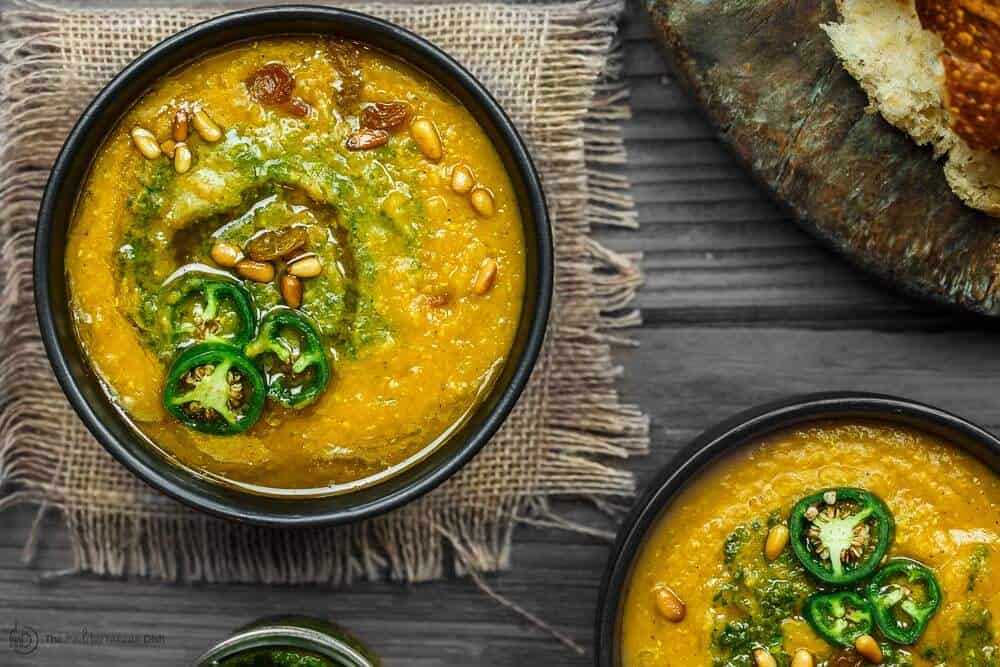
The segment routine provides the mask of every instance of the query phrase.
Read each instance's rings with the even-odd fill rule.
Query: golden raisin
[[[308,241],[308,233],[305,228],[293,226],[278,230],[267,230],[252,238],[246,245],[245,251],[250,258],[257,261],[268,261],[284,256],[305,246]]]
[[[336,105],[343,110],[352,110],[360,97],[363,85],[360,59],[361,51],[355,43],[345,40],[336,39],[328,42],[326,50],[327,59],[339,76]]]
[[[369,129],[365,128],[356,131],[347,138],[346,145],[347,149],[352,151],[369,150],[385,145],[389,139],[389,134],[386,130],[378,129]]]
[[[372,129],[395,130],[402,126],[408,121],[410,114],[410,109],[408,104],[401,102],[377,102],[364,106],[361,113],[361,123],[364,127]]]
[[[246,81],[250,96],[255,100],[263,104],[274,105],[282,105],[290,102],[295,83],[294,77],[288,68],[280,63],[269,63],[254,72]]]

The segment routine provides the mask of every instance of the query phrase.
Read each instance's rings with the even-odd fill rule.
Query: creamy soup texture
[[[789,665],[797,652],[806,650],[815,665],[841,666],[871,664],[852,646],[835,646],[805,621],[805,602],[811,595],[844,590],[864,594],[870,578],[845,586],[824,585],[810,574],[787,546],[771,561],[765,553],[773,527],[787,525],[795,502],[821,489],[848,487],[865,489],[883,500],[895,521],[895,535],[883,564],[905,556],[930,570],[940,584],[941,604],[913,645],[890,642],[877,628],[869,633],[882,650],[882,665],[988,667],[1000,662],[1000,478],[977,459],[946,442],[922,432],[888,424],[835,422],[810,425],[772,435],[713,464],[678,495],[652,530],[636,562],[624,598],[620,640],[622,663],[625,667],[701,665],[755,665],[754,649],[765,648],[777,665]],[[667,617],[656,595],[667,586],[685,606],[683,620]],[[907,590],[919,591],[919,584],[909,584]]]
[[[511,182],[492,143],[468,111],[429,77],[395,58],[359,44],[314,36],[249,42],[208,55],[159,80],[122,119],[96,157],[79,200],[66,251],[67,279],[79,342],[110,394],[151,442],[186,465],[233,482],[268,489],[320,489],[352,484],[388,473],[438,443],[473,409],[505,363],[518,325],[524,287],[525,256],[520,215]]]

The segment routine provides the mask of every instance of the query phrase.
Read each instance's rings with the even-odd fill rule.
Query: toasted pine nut
[[[868,661],[875,664],[881,664],[883,660],[883,655],[880,647],[875,639],[871,635],[865,634],[857,638],[854,643],[855,649]]]
[[[483,217],[491,217],[495,211],[495,205],[492,193],[487,188],[476,188],[469,195],[471,204],[476,213]]]
[[[212,247],[210,251],[210,255],[213,261],[218,265],[225,268],[230,268],[236,265],[241,258],[242,254],[238,247],[228,242],[217,242]]]
[[[656,609],[667,620],[674,623],[682,621],[686,615],[686,607],[677,594],[673,592],[670,588],[664,585],[657,585],[654,590]]]
[[[791,663],[791,667],[814,667],[814,659],[811,653],[807,650],[803,649],[799,649],[795,653]]]
[[[764,547],[764,552],[765,558],[769,561],[774,561],[780,556],[788,544],[789,540],[789,529],[783,524],[777,524],[771,528],[767,536]]]
[[[177,144],[173,139],[168,139],[160,144],[160,147],[164,154],[165,154],[173,160]]]
[[[287,273],[282,276],[280,283],[280,290],[285,303],[292,308],[298,308],[302,302],[303,289],[302,282],[295,276]]]
[[[442,143],[436,127],[430,119],[422,117],[414,120],[410,127],[411,135],[420,150],[426,158],[432,161],[440,160],[443,154]]]
[[[189,132],[189,117],[187,111],[183,109],[178,109],[174,116],[172,126],[172,137],[177,142],[183,142],[187,140]]]
[[[496,281],[498,273],[498,265],[495,259],[491,258],[486,258],[483,262],[477,274],[473,287],[475,294],[482,296],[492,289]]]
[[[148,130],[137,126],[131,130],[131,138],[134,144],[146,159],[157,159],[162,153],[162,152],[154,134]]]
[[[777,663],[776,660],[766,648],[757,648],[752,651],[754,661],[757,667],[777,667]]]
[[[475,184],[475,178],[470,167],[464,164],[458,164],[453,168],[451,179],[451,189],[458,194],[465,194],[471,191]]]
[[[291,263],[288,267],[288,271],[293,275],[302,278],[310,278],[318,276],[322,271],[322,265],[318,257],[314,255],[308,255]]]
[[[190,148],[184,143],[182,142],[177,144],[174,153],[174,163],[175,171],[180,174],[183,174],[190,170],[193,158]]]
[[[222,131],[218,124],[202,109],[198,109],[193,116],[192,123],[195,129],[202,139],[209,142],[215,142],[221,139],[222,135]]]
[[[240,276],[259,283],[267,283],[273,281],[275,276],[275,268],[270,262],[260,262],[248,259],[241,259],[235,266],[236,271]]]

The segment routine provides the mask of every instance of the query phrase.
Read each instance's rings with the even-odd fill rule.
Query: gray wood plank
[[[625,127],[641,225],[639,232],[603,229],[598,236],[616,250],[645,252],[647,282],[638,299],[647,325],[633,332],[641,347],[618,351],[626,370],[621,386],[625,399],[639,403],[653,418],[653,454],[630,464],[645,481],[696,433],[722,418],[760,402],[796,392],[850,388],[897,393],[953,409],[990,427],[1000,428],[1000,403],[992,389],[998,354],[989,324],[906,298],[856,272],[847,262],[818,246],[760,191],[724,147],[674,80],[635,1],[623,25],[626,69],[635,114]],[[275,613],[303,612],[332,617],[370,642],[393,665],[584,665],[591,659],[572,654],[478,592],[468,581],[453,580],[413,586],[363,584],[344,589],[227,585],[185,585],[75,577],[39,584],[38,572],[64,567],[71,558],[65,536],[54,517],[43,524],[38,561],[29,567],[20,562],[21,547],[34,515],[26,508],[0,515],[0,665],[74,664],[83,667],[114,664],[182,665],[236,626]],[[496,589],[588,646],[598,587],[608,545],[588,537],[526,527],[518,530],[512,571],[490,578]],[[6,646],[7,630],[15,621],[48,632],[89,630],[163,634],[162,646],[43,646],[35,655],[19,659]],[[576,518],[590,514],[585,503],[561,503],[560,508]],[[106,0],[102,5],[128,5],[127,0]]]

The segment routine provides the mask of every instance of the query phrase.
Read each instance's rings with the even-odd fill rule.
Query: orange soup
[[[947,442],[919,431],[881,423],[818,423],[773,435],[714,464],[679,493],[652,530],[634,566],[624,600],[620,650],[624,667],[799,665],[829,667],[871,664],[977,666],[997,665],[1000,654],[1000,478],[978,460]]]
[[[353,42],[306,37],[247,42],[204,57],[159,80],[125,116],[97,154],[78,204],[67,245],[67,279],[79,342],[112,397],[151,443],[184,464],[215,477],[261,490],[336,490],[374,481],[411,462],[441,442],[477,404],[506,361],[519,320],[524,286],[524,245],[519,210],[511,182],[488,136],[464,107],[425,74],[384,53]]]

